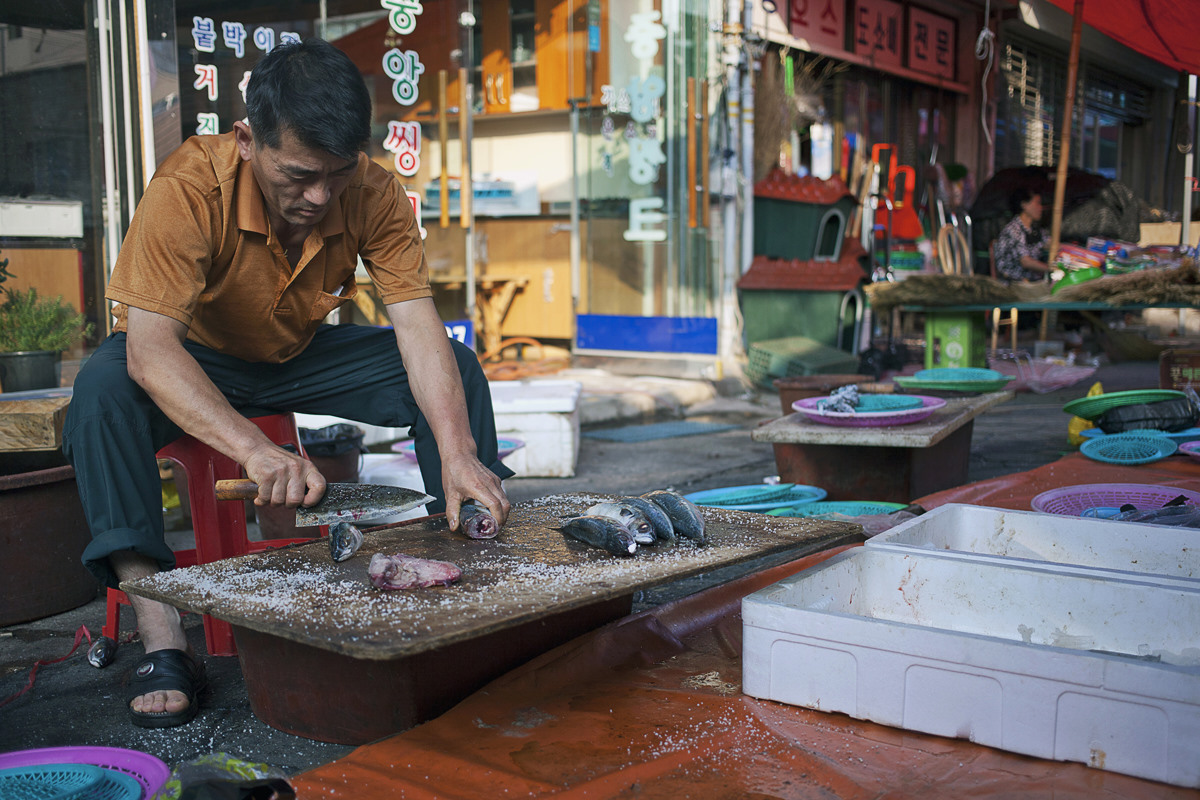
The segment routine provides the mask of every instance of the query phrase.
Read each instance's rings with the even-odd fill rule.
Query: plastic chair
[[[215,494],[215,481],[244,477],[238,463],[188,434],[160,449],[157,457],[170,460],[185,472],[196,544],[195,548],[176,552],[177,566],[202,564],[299,542],[312,540],[306,537],[251,541],[248,537],[244,502],[218,501]],[[294,415],[289,412],[249,418],[276,444],[293,446],[300,454],[304,453]],[[228,622],[204,616],[206,646],[211,656],[233,656],[237,654],[231,627]],[[120,627],[120,605],[130,603],[124,591],[110,588],[107,592],[106,619],[101,634],[116,642]],[[327,526],[320,526],[321,536],[329,535]]]

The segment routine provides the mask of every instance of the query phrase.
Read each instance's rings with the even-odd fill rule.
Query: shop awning
[[[1196,37],[1194,4],[1180,0],[1083,0],[1083,22],[1103,34],[1156,61],[1178,70],[1200,75],[1200,37]],[[1054,5],[1070,14],[1074,12],[1075,0],[1048,0]]]

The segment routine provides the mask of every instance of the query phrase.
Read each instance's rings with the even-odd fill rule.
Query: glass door
[[[594,0],[586,16],[588,36],[571,38],[572,43],[587,42],[586,68],[577,95],[593,99],[579,103],[579,133],[575,138],[578,198],[581,224],[580,290],[575,347],[577,352],[717,356],[720,273],[715,240],[722,212],[708,176],[715,163],[712,113],[719,99],[720,67],[708,22],[719,12],[702,3],[681,3],[674,0],[610,0],[604,20]],[[606,72],[607,80],[596,88],[594,76]]]

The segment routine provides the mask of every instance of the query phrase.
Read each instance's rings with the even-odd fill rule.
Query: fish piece
[[[676,492],[667,490],[657,490],[640,495],[645,499],[658,504],[670,518],[676,533],[703,544],[707,544],[704,519],[700,510],[694,503]]]
[[[499,524],[493,515],[485,508],[470,501],[461,505],[459,520],[460,528],[467,537],[473,539],[490,539],[495,537],[499,531]]]
[[[390,555],[375,553],[368,566],[368,575],[372,584],[378,588],[388,590],[396,590],[418,588],[425,588],[436,585],[448,585],[456,581],[461,577],[462,571],[457,565],[449,562],[418,558],[401,553]]]
[[[656,538],[653,524],[647,519],[645,515],[631,504],[623,501],[609,501],[593,505],[585,511],[585,515],[610,517],[621,523],[633,533],[635,541],[639,544],[653,544]]]
[[[93,667],[100,668],[106,667],[114,660],[118,645],[116,641],[112,638],[107,636],[99,636],[91,646],[87,653],[87,660]]]
[[[637,546],[633,533],[625,525],[610,517],[591,515],[584,515],[564,520],[559,529],[566,535],[619,556],[630,556],[636,552]]]
[[[660,506],[641,497],[623,497],[622,501],[631,505],[642,513],[652,524],[657,540],[672,543],[676,541],[676,537],[671,519]]]
[[[356,526],[344,521],[339,521],[329,526],[329,537],[330,553],[333,561],[338,562],[344,561],[354,555],[360,548],[364,540],[363,534]]]

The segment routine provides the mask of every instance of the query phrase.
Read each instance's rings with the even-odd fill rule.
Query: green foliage
[[[35,287],[23,292],[5,288],[3,292],[4,302],[0,304],[0,352],[41,351],[65,351],[82,338],[90,334],[93,326],[89,323],[85,325],[85,316],[74,312],[73,308],[63,302],[61,297],[51,299],[39,298]]]

